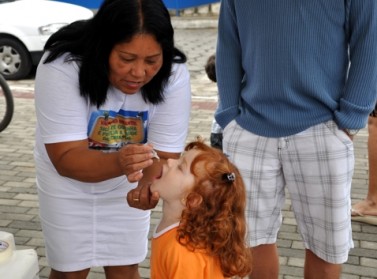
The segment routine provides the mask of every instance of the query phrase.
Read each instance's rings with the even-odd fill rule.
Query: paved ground
[[[32,153],[34,142],[34,128],[35,122],[33,88],[33,77],[29,79],[10,83],[15,97],[15,113],[14,118],[10,126],[0,134],[0,230],[14,233],[17,249],[34,249],[39,253],[40,279],[46,279],[49,273],[49,268],[46,263],[44,243],[38,216],[38,201],[36,196],[34,163]],[[176,28],[176,43],[189,57],[188,63],[192,79],[193,101],[189,140],[199,135],[209,138],[209,134],[212,117],[216,104],[216,85],[209,81],[204,72],[204,65],[207,57],[215,51],[216,35],[213,18],[202,17],[202,27],[209,28],[191,29],[186,27],[197,27],[197,22],[189,21],[183,13],[180,19],[174,21]],[[348,262],[344,265],[342,279],[358,279],[377,278],[377,226],[353,222],[353,231],[355,247],[351,252]],[[304,252],[293,215],[290,209],[290,202],[288,198],[284,211],[284,219],[278,240],[281,268],[281,278],[291,279],[302,278],[303,270],[303,258]],[[361,199],[365,196],[368,181],[367,148],[366,150],[367,132],[365,128],[355,137],[356,167],[352,192],[353,201]],[[140,271],[143,278],[149,278],[149,257],[140,266]],[[94,268],[90,274],[89,279],[105,279],[101,268]],[[152,213],[152,230],[160,215],[161,208],[157,207]],[[0,279],[13,279],[11,274],[0,274]]]

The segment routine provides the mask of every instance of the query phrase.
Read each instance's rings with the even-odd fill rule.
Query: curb
[[[174,29],[202,29],[217,28],[218,26],[218,19],[217,17],[213,17],[209,18],[210,17],[201,18],[197,18],[193,19],[193,17],[173,17],[171,18],[172,24]]]
[[[171,17],[172,24],[175,29],[210,29],[218,27],[218,20],[220,8],[220,3],[213,3],[209,5],[202,5],[178,11],[176,10],[169,10]]]

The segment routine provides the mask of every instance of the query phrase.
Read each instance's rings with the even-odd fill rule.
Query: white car
[[[0,0],[0,72],[7,80],[16,80],[25,78],[29,75],[31,71],[40,61],[45,43],[50,36],[52,34],[60,28],[72,22],[93,17],[93,11],[84,7],[72,4],[55,1],[41,0]]]

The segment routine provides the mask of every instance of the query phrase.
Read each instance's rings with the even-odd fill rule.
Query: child
[[[246,231],[246,226],[244,213],[246,200],[243,181],[237,169],[220,150],[210,147],[198,140],[187,145],[181,158],[177,160],[169,159],[162,168],[161,173],[151,185],[151,192],[158,192],[163,201],[162,212],[162,217],[153,234],[151,253],[151,279],[160,279],[185,278],[192,279],[218,279],[236,276],[244,277],[251,272],[251,254],[245,243]]]
[[[222,140],[223,136],[222,133],[223,131],[219,124],[217,123],[215,119],[213,119],[211,129],[210,142],[211,146],[219,149],[222,150]],[[211,55],[208,59],[205,66],[205,71],[209,79],[214,82],[217,82],[216,76],[215,63],[215,55]]]

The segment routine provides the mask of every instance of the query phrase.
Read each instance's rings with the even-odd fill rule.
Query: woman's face
[[[109,75],[109,80],[112,85],[121,91],[126,94],[134,94],[137,92],[155,76],[161,68],[163,63],[163,55],[161,46],[152,35],[146,34],[139,34],[134,36],[130,42],[122,43],[115,45],[110,54],[109,61],[110,74]]]
[[[158,192],[161,198],[165,201],[180,201],[185,198],[187,193],[194,185],[195,179],[194,175],[190,171],[190,167],[193,160],[198,155],[200,151],[192,149],[184,153],[185,154],[179,159],[168,159],[166,164],[163,165],[160,176],[154,180],[150,188],[152,192]]]

